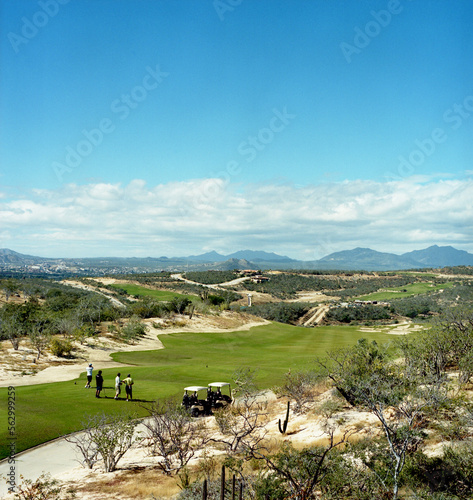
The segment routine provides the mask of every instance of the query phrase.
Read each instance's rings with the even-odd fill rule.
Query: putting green
[[[193,295],[180,294],[178,293],[165,290],[160,290],[150,289],[139,285],[131,284],[112,284],[111,287],[125,290],[128,295],[144,297],[148,296],[153,298],[159,301],[170,301],[174,298],[184,298],[186,297],[191,300],[197,300],[197,296]]]
[[[394,288],[390,288],[383,292],[375,292],[371,294],[358,297],[359,300],[370,300],[385,301],[402,298],[411,297],[418,295],[426,294],[453,287],[454,283],[433,284],[431,283],[416,283]]]
[[[17,452],[80,429],[85,416],[102,412],[111,413],[131,413],[144,417],[147,413],[145,406],[158,398],[181,397],[183,388],[188,385],[204,385],[216,381],[231,381],[232,375],[238,367],[250,367],[257,370],[257,380],[261,388],[268,388],[279,384],[288,370],[304,369],[309,367],[315,357],[322,356],[329,350],[353,344],[362,337],[382,344],[393,341],[393,335],[371,332],[360,332],[357,327],[346,326],[320,327],[312,329],[273,323],[242,332],[220,333],[181,333],[160,335],[165,349],[153,351],[122,352],[111,355],[115,360],[133,366],[104,370],[104,390],[101,399],[95,399],[95,389],[84,389],[85,373],[77,380],[58,383],[16,387],[14,415],[15,430],[14,440]],[[0,459],[10,454],[10,438],[8,422],[8,389],[3,387],[0,391]],[[135,380],[134,391],[135,402],[127,403],[123,400],[114,401],[114,381],[117,371],[121,372],[123,378],[129,372]]]

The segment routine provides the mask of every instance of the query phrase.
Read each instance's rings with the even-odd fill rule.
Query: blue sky
[[[273,251],[296,258],[315,259],[335,251],[361,246],[399,253],[435,244],[450,245],[473,252],[472,228],[473,114],[473,4],[468,0],[455,2],[402,0],[348,2],[340,0],[18,0],[0,3],[1,43],[0,247],[46,256],[151,255],[189,255],[211,250],[228,253],[245,248]]]

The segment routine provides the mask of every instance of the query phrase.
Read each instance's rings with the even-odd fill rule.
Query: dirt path
[[[88,285],[86,285],[80,282],[72,281],[68,280],[64,280],[59,283],[69,286],[93,292],[101,295],[106,298],[115,306],[122,309],[126,307],[124,304],[117,299]]]
[[[322,321],[330,307],[326,305],[319,306],[321,307],[310,309],[312,310],[308,311],[312,313],[309,318],[304,321],[302,325],[306,327],[318,324]]]
[[[244,277],[235,279],[224,283],[214,284],[204,284],[189,280],[183,277],[182,274],[171,274],[171,278],[183,281],[189,284],[206,287],[217,290],[225,290],[225,286],[235,286],[249,279],[249,277]]]

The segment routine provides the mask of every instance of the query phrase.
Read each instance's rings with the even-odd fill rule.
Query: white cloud
[[[450,244],[472,252],[473,180],[433,179],[411,179],[387,182],[358,181],[299,187],[288,185],[256,185],[243,187],[225,183],[222,179],[204,179],[149,186],[142,180],[135,180],[127,185],[99,183],[84,185],[68,184],[57,190],[35,190],[21,196],[0,198],[1,246],[40,255],[81,256],[109,255],[134,256],[187,255],[213,249],[229,253],[243,248],[260,249],[286,254],[295,258],[316,259],[335,251],[361,246],[400,253],[434,244]]]

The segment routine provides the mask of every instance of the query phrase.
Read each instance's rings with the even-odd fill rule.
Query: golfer
[[[85,386],[85,388],[90,388],[90,384],[92,380],[93,366],[91,362],[86,369],[87,378],[87,382]]]
[[[115,388],[116,390],[114,399],[118,399],[119,396],[121,392],[121,388],[122,382],[120,378],[121,374],[119,371],[115,379]]]
[[[100,392],[102,391],[103,387],[103,381],[102,370],[99,370],[96,376],[96,398],[100,398]]]
[[[127,401],[132,400],[132,386],[134,383],[133,379],[132,379],[130,374],[128,374],[126,378],[121,381],[125,384],[126,400]]]

